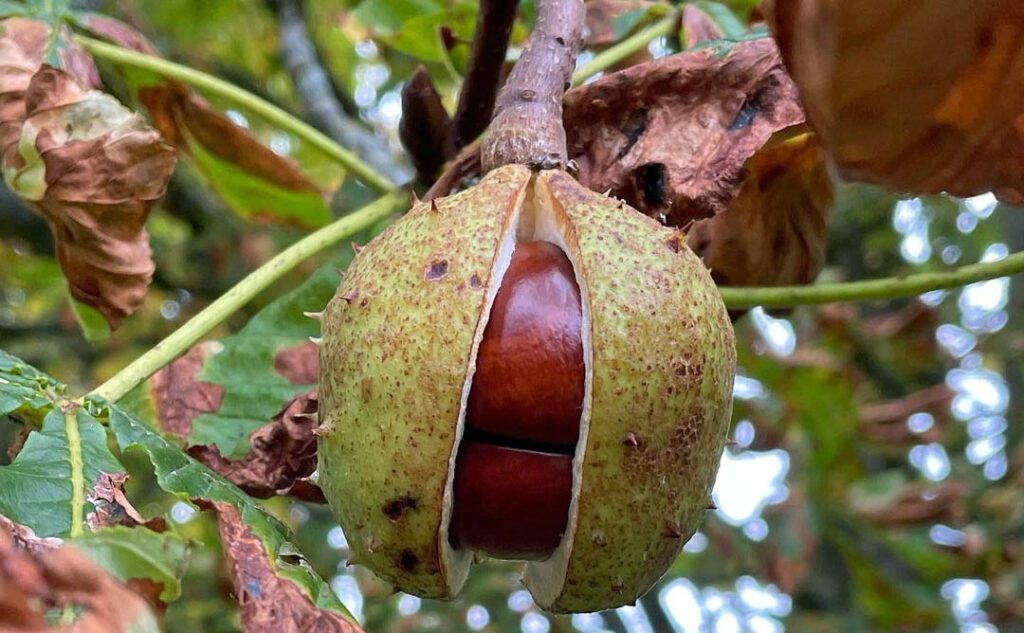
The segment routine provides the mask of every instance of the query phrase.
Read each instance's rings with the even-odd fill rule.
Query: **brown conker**
[[[453,546],[478,551],[495,558],[511,560],[544,560],[556,548],[564,533],[572,489],[572,455],[548,453],[496,445],[484,442],[470,441],[463,444],[457,462],[454,485],[454,502],[450,536]]]
[[[571,446],[576,443],[584,393],[584,366],[581,336],[582,317],[579,291],[571,262],[557,245],[543,241],[516,242],[509,266],[501,281],[478,352],[476,372],[469,398],[466,422],[470,428],[500,436],[540,443]]]

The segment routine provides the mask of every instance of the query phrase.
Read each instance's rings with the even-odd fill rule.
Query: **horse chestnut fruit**
[[[424,597],[448,599],[459,593],[475,556],[527,559],[524,581],[539,605],[554,612],[596,611],[631,603],[658,581],[698,525],[707,506],[730,418],[735,355],[731,322],[707,270],[685,245],[685,236],[640,214],[616,200],[587,190],[565,173],[510,165],[493,170],[470,190],[415,207],[359,253],[324,314],[320,364],[319,483],[348,538],[353,562],[365,565],[402,590]]]

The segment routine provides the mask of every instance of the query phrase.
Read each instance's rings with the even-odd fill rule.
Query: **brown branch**
[[[477,138],[487,127],[493,112],[511,32],[516,16],[518,0],[481,0],[467,69],[448,141],[447,152],[448,156],[454,155],[457,151]]]
[[[504,164],[524,164],[538,169],[565,168],[567,160],[566,139],[562,119],[562,97],[570,83],[576,56],[582,44],[582,34],[585,11],[582,0],[538,0],[536,25],[523,53],[498,97],[495,116],[484,140],[481,159],[484,172]]]
[[[399,126],[399,137],[416,171],[417,179],[425,186],[432,184],[439,171],[450,154],[444,150],[451,128],[451,121],[440,96],[425,68],[421,64],[402,88],[402,115]]]

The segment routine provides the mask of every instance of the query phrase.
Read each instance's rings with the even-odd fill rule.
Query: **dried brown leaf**
[[[827,219],[833,203],[833,187],[826,169],[823,151],[812,134],[804,134],[760,149],[746,164],[747,174],[738,195],[725,212],[695,224],[688,234],[687,243],[708,265],[716,282],[721,285],[749,286],[797,285],[812,282],[823,266],[827,239]]]
[[[903,192],[971,195],[991,190],[1008,203],[1024,204],[1024,3],[1014,0],[847,0],[775,0],[770,21],[789,69],[800,90],[809,118],[845,178],[873,182]]]
[[[187,437],[190,433],[193,420],[203,413],[212,413],[219,410],[225,389],[220,385],[199,381],[198,376],[206,359],[219,351],[222,345],[214,341],[208,341],[194,346],[185,354],[154,374],[148,383],[154,405],[155,415],[159,426],[164,430],[180,437]]]
[[[646,214],[676,226],[685,226],[691,221],[721,213],[742,187],[745,162],[777,132],[803,122],[804,116],[797,99],[797,90],[785,71],[775,44],[767,37],[737,43],[723,55],[714,47],[685,52],[615,73],[566,93],[565,114],[570,156],[579,168],[579,181],[594,191],[609,191]]]
[[[159,630],[156,620],[145,601],[100,568],[85,555],[71,548],[63,547],[59,539],[39,539],[28,529],[0,515],[0,633],[58,632],[92,633],[147,632]],[[77,611],[74,623],[50,626],[46,615],[50,610],[67,608]]]
[[[175,163],[175,153],[140,116],[126,109],[109,95],[83,87],[71,74],[45,65],[32,76],[23,94],[24,116],[18,134],[10,133],[15,123],[5,121],[2,163],[6,184],[47,219],[54,237],[56,254],[74,297],[98,310],[114,328],[143,302],[154,269],[145,224],[152,203],[162,196]]]
[[[161,85],[143,87],[139,91],[139,98],[153,119],[154,124],[168,141],[184,153],[189,151],[188,137],[192,138],[206,149],[225,161],[265,181],[291,191],[318,193],[318,189],[300,170],[294,162],[275,153],[222,113],[194,94],[183,83],[169,82]]]
[[[315,384],[318,380],[319,369],[318,346],[309,340],[297,345],[285,348],[276,352],[274,360],[274,370],[293,384],[302,385]]]
[[[166,530],[166,520],[160,517],[149,520],[143,518],[126,497],[124,485],[128,478],[128,473],[101,473],[91,491],[87,492],[87,499],[93,506],[94,510],[87,515],[86,520],[90,528],[94,530],[115,525],[123,525],[128,527],[141,526],[160,533]],[[162,585],[154,583],[155,587],[162,591]],[[138,579],[140,583],[149,581]]]
[[[271,567],[268,554],[261,540],[243,521],[237,507],[225,503],[213,502],[209,504],[217,515],[219,530],[225,558],[230,568],[236,596],[241,608],[242,629],[249,633],[362,633],[358,625],[346,620],[336,613],[317,608],[310,599],[294,582],[276,575]]]
[[[0,100],[0,146],[5,147],[16,141],[20,133],[22,123],[25,117],[25,93],[34,74],[40,69],[50,34],[50,28],[43,22],[20,18],[10,18],[0,22]],[[69,42],[62,41],[60,58],[69,64],[65,69],[78,79],[83,86],[98,87],[98,73],[90,57],[81,49]]]
[[[304,175],[295,162],[272,151],[249,132],[195,94],[184,84],[172,80],[141,88],[137,94],[165,139],[183,152],[189,152],[189,138],[216,156],[255,177],[288,191],[321,194],[320,190]],[[88,15],[83,20],[92,32],[119,45],[142,53],[159,57],[161,55],[145,36],[131,26],[119,20],[98,15]],[[268,210],[264,213],[269,216],[275,215]]]
[[[293,397],[269,423],[250,434],[250,450],[242,460],[225,459],[215,445],[197,445],[187,449],[190,455],[219,473],[251,495],[262,499],[277,495],[287,495],[304,500],[323,503],[324,499],[321,490],[308,479],[316,468],[317,392],[313,391]]]

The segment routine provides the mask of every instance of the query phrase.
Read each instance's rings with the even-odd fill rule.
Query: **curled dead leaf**
[[[764,147],[747,161],[745,178],[739,193],[724,212],[712,218],[696,222],[687,235],[688,244],[707,264],[716,282],[721,285],[752,286],[797,285],[812,282],[824,264],[827,239],[827,219],[833,205],[833,188],[825,164],[824,153],[813,134],[802,134]]]
[[[770,38],[756,38],[731,45],[725,50],[712,46],[675,55],[614,73],[566,93],[564,113],[570,156],[579,168],[578,179],[593,191],[609,191],[646,214],[678,227],[697,219],[713,216],[725,210],[743,184],[745,162],[777,132],[805,121],[799,104],[796,88],[786,73],[776,46]]]
[[[800,90],[808,116],[845,179],[873,182],[902,192],[972,195],[991,190],[1004,200],[1016,204],[1024,203],[1024,4],[1011,0],[915,0],[897,3],[886,0],[774,0],[769,17],[787,65]]]
[[[249,133],[188,89],[183,83],[169,82],[155,86],[148,86],[139,90],[139,99],[150,114],[155,125],[168,140],[180,150],[189,152],[191,139],[229,163],[261,179],[291,191],[319,193],[317,187],[304,176],[295,163],[274,153]]]
[[[297,396],[287,403],[273,419],[250,435],[250,450],[242,460],[224,459],[215,445],[196,445],[187,449],[190,455],[219,473],[251,495],[262,499],[277,495],[288,495],[299,499],[321,503],[325,502],[321,490],[308,479],[316,468],[317,391],[313,391]]]
[[[230,568],[236,596],[240,605],[242,629],[249,633],[303,633],[309,631],[325,633],[362,633],[358,625],[343,618],[340,614],[316,607],[310,598],[292,581],[277,575],[271,566],[269,555],[260,539],[243,521],[237,508],[229,504],[218,502],[209,502],[216,516],[225,558]]]
[[[323,198],[323,192],[303,173],[295,162],[274,152],[250,133],[197,95],[184,83],[162,79],[158,82],[138,88],[138,98],[166,140],[186,154],[208,153],[252,179],[246,186],[235,184],[223,191],[229,202],[236,197],[243,197],[245,212],[256,219],[282,218],[298,224],[319,225],[324,218],[315,219],[301,214],[288,215],[279,209],[269,208],[267,195],[260,196],[261,182],[277,191],[292,194],[309,194],[311,198]],[[96,35],[122,46],[145,54],[160,57],[159,53],[143,34],[124,22],[100,15],[91,14],[83,18],[84,24]],[[215,188],[221,179],[213,177]]]
[[[92,530],[117,525],[123,525],[128,527],[141,526],[157,532],[164,532],[167,526],[164,518],[157,517],[148,521],[142,517],[126,497],[124,486],[129,474],[123,473],[101,473],[91,491],[87,492],[87,499],[95,508],[86,517],[86,522]]]
[[[108,95],[91,89],[99,79],[91,59],[84,51],[58,37],[58,58],[70,72],[41,64],[50,33],[48,26],[31,20],[5,19],[0,44],[0,134],[4,178],[9,187],[47,219],[54,237],[56,254],[75,298],[99,310],[113,328],[142,303],[154,268],[144,226],[151,204],[162,195],[175,161],[174,151],[143,120]]]
[[[20,18],[10,18],[0,22],[0,146],[5,147],[18,139],[25,114],[25,93],[34,74],[41,68],[51,29],[43,22]],[[95,88],[99,86],[98,73],[89,55],[72,43],[62,39],[58,53],[63,69],[73,75],[82,85]]]
[[[59,539],[39,539],[27,528],[0,516],[0,632],[9,633],[51,632],[102,633],[134,632],[145,633],[160,631],[156,619],[144,600],[100,568],[82,553],[62,545]],[[75,613],[74,622],[51,626],[48,613],[56,609]]]

